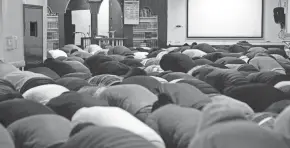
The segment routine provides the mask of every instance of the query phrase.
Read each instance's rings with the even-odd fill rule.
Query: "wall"
[[[111,31],[115,31],[114,35],[118,38],[123,38],[124,35],[123,30],[124,26],[123,21],[123,17],[122,6],[118,1],[114,0],[109,0],[109,30]]]
[[[2,51],[1,55],[5,62],[9,62],[14,64],[15,66],[22,67],[25,65],[24,59],[24,55],[23,34],[23,5],[22,0],[1,0],[2,2],[2,10],[0,13],[1,16],[2,14],[2,18],[1,25],[3,30],[2,31],[2,36],[1,40],[3,43],[1,47],[0,47]],[[11,51],[7,51],[6,48],[6,43],[5,38],[9,36],[16,36],[18,39],[17,49]]]
[[[47,56],[47,51],[46,53],[47,49],[47,0],[23,0],[23,4],[24,4],[34,5],[43,6],[43,59],[45,60]],[[23,23],[22,24],[23,26]]]
[[[0,27],[1,25],[0,34],[0,58],[4,59],[5,62],[8,62],[13,64],[18,67],[22,67],[25,65],[24,56],[24,49],[23,38],[24,34],[23,23],[24,22],[23,17],[23,4],[39,5],[43,6],[44,16],[44,34],[43,41],[44,45],[43,46],[45,50],[47,46],[46,43],[46,31],[47,27],[46,20],[47,5],[46,0],[1,0],[0,10]],[[9,36],[15,36],[18,38],[17,43],[17,49],[11,51],[7,51],[6,49],[5,38]],[[44,60],[46,56],[46,52],[44,52]]]
[[[98,18],[98,34],[101,35],[107,36],[109,35],[108,31],[109,33],[109,0],[103,0],[103,1],[100,7]]]
[[[2,8],[2,0],[0,0],[0,60],[3,60],[4,59],[3,54],[3,29],[2,26],[3,28],[3,24],[2,13],[3,15]]]
[[[168,18],[167,39],[167,44],[176,45],[182,45],[185,43],[200,42],[204,42],[206,43],[218,45],[223,44],[232,44],[237,42],[239,40],[221,40],[215,39],[217,40],[209,39],[208,40],[202,39],[191,39],[187,38],[186,33],[186,28],[187,22],[186,24],[187,16],[187,0],[168,0]],[[281,44],[281,40],[278,38],[278,34],[280,30],[280,29],[279,25],[275,24],[273,16],[273,9],[278,6],[278,4],[279,0],[264,0],[264,39],[248,40],[246,40],[250,42],[253,43],[259,43],[267,41],[268,41],[272,42],[268,44]],[[176,25],[181,25],[182,27],[181,28],[177,28]],[[245,40],[246,39],[239,39],[241,40]]]

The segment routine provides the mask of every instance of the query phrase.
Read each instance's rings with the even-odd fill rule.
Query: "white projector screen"
[[[190,38],[263,38],[263,0],[188,0],[187,7],[187,37]]]

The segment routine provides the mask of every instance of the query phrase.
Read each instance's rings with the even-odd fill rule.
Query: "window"
[[[188,0],[188,6],[187,10],[188,15],[187,22],[187,34],[189,38],[263,38],[263,0]]]
[[[37,26],[37,22],[30,22],[30,36],[37,37],[38,36],[37,33],[38,35],[37,28],[38,30]]]

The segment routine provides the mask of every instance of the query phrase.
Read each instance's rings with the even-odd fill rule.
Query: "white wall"
[[[2,58],[3,58],[5,62],[10,62],[20,67],[24,66],[24,55],[23,34],[23,5],[22,0],[1,0],[2,2],[2,29],[3,29],[2,33],[2,37],[1,39],[3,43],[1,47],[2,51]],[[16,36],[18,39],[17,49],[11,51],[7,51],[6,48],[6,40],[5,38],[9,36]]]
[[[181,45],[187,42],[187,43],[191,43],[195,41],[198,42],[205,42],[211,44],[231,44],[235,43],[240,40],[244,40],[246,39],[230,40],[207,39],[209,40],[203,39],[191,39],[186,37],[187,31],[186,27],[187,23],[186,24],[187,16],[187,0],[168,0],[168,29],[167,44],[176,45]],[[273,44],[281,43],[281,41],[278,37],[278,34],[280,30],[280,26],[276,24],[275,24],[273,16],[273,9],[278,6],[278,4],[279,0],[265,0],[264,7],[264,39],[248,40],[249,42],[254,43],[269,41]],[[177,28],[176,25],[181,25],[182,27],[181,28]]]
[[[109,34],[108,35],[109,29],[109,0],[104,0],[101,5],[100,8],[99,14],[98,17],[98,31],[99,35],[103,35],[108,36]]]

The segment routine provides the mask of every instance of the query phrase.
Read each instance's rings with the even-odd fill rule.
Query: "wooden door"
[[[24,5],[24,54],[26,65],[28,66],[42,63],[43,59],[43,8],[42,6]]]

